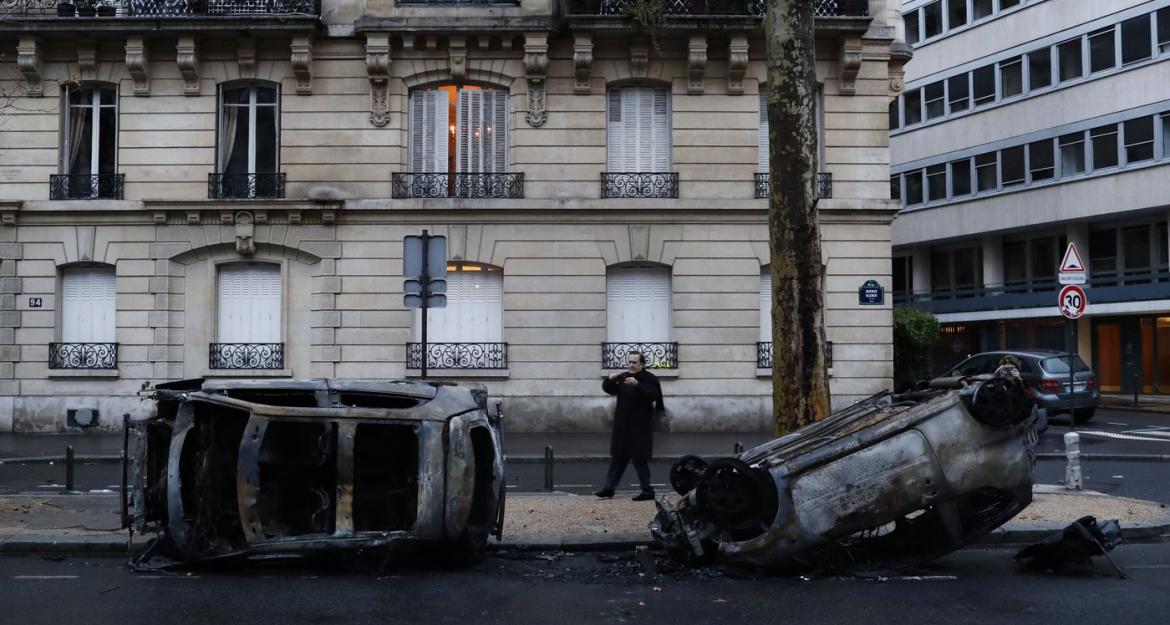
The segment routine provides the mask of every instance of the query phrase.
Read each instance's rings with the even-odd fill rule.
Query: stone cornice
[[[209,17],[199,16],[182,17],[178,16],[164,18],[123,16],[116,19],[64,19],[53,16],[21,17],[9,16],[0,22],[0,32],[23,32],[49,36],[58,35],[67,36],[80,32],[96,39],[120,39],[129,34],[139,33],[156,35],[170,31],[183,32],[217,32],[239,33],[315,31],[320,27],[319,17],[310,15],[267,15],[238,17],[222,16]]]
[[[420,33],[469,33],[510,31],[519,33],[524,32],[550,32],[555,29],[555,20],[549,16],[527,16],[463,17],[456,19],[449,17],[377,17],[366,15],[354,21],[355,31],[360,34],[367,32],[390,32],[396,35]]]

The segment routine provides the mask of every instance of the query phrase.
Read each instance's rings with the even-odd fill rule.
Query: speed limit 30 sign
[[[1083,290],[1080,286],[1074,285],[1066,285],[1061,290],[1059,294],[1058,306],[1060,311],[1063,316],[1069,319],[1078,319],[1084,314],[1087,303],[1087,299]]]

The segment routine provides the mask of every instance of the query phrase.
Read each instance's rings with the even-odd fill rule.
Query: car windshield
[[[1042,368],[1048,373],[1054,374],[1069,373],[1069,369],[1068,365],[1069,357],[1067,356],[1050,357],[1040,361]],[[1090,369],[1086,363],[1078,356],[1074,356],[1074,366],[1076,372],[1089,371]]]

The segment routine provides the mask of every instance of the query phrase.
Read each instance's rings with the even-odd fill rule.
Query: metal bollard
[[[1067,460],[1065,479],[1065,488],[1068,490],[1082,490],[1082,471],[1080,461],[1079,436],[1076,432],[1070,432],[1063,435]]]
[[[74,491],[74,451],[72,445],[67,445],[65,452],[65,489],[68,491]]]
[[[744,448],[742,442],[737,441],[734,445],[733,449],[733,453],[737,455],[743,452]]]
[[[544,458],[544,489],[551,492],[554,488],[554,454],[552,446],[550,445],[545,447]]]

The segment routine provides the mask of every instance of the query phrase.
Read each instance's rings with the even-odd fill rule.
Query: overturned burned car
[[[837,412],[830,417],[741,454],[709,462],[694,456],[683,457],[671,468],[671,484],[682,497],[675,505],[661,497],[650,531],[678,560],[702,564],[718,557],[727,563],[780,571],[913,567],[976,540],[1008,520],[1031,502],[1036,438],[1034,405],[1023,386],[1000,378],[957,389],[933,389],[907,394],[881,393]]]
[[[505,492],[499,415],[489,415],[484,388],[441,383],[328,380],[194,380],[159,384],[148,393],[158,406],[156,416],[128,423],[123,519],[136,530],[156,532],[169,555],[191,561],[260,554],[307,553],[334,550],[367,553],[420,544],[438,545],[453,558],[473,560],[483,554],[489,534],[501,531]]]

